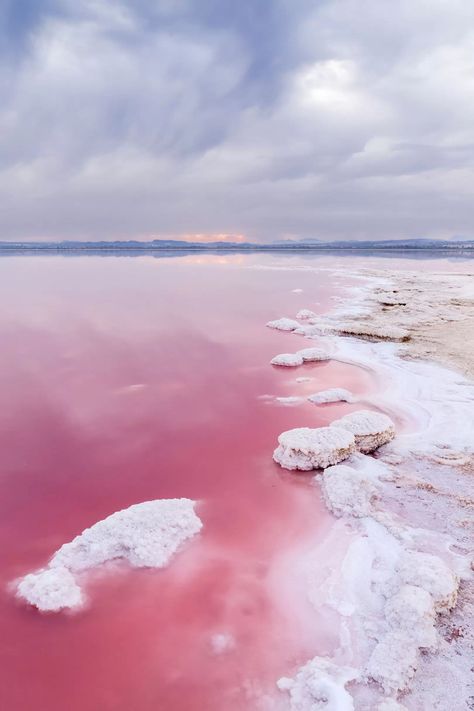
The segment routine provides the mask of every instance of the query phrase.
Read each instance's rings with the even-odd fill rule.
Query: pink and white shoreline
[[[353,709],[371,711],[462,709],[467,697],[469,588],[467,474],[471,466],[473,385],[459,374],[411,355],[423,354],[425,333],[435,334],[441,308],[442,324],[466,325],[449,319],[466,315],[466,282],[456,276],[420,277],[408,272],[321,270],[304,265],[305,276],[273,274],[271,299],[248,304],[251,318],[240,307],[224,316],[235,349],[247,337],[245,358],[225,361],[216,373],[215,349],[206,350],[188,381],[188,390],[210,362],[207,386],[189,398],[186,389],[174,390],[163,406],[150,386],[113,387],[125,420],[124,399],[149,403],[139,422],[151,428],[150,451],[155,456],[158,441],[171,452],[148,471],[146,458],[128,459],[113,437],[111,487],[103,486],[103,457],[84,486],[87,495],[73,522],[55,521],[49,540],[34,528],[15,525],[30,558],[24,561],[15,548],[9,581],[27,574],[21,604],[12,605],[11,587],[4,606],[5,619],[13,619],[11,639],[35,640],[20,647],[25,659],[41,643],[46,679],[52,667],[87,688],[77,710],[99,707],[100,687],[74,671],[108,660],[111,689],[119,676],[139,709],[149,710],[145,697],[152,689],[166,708],[180,710],[199,695],[201,708],[262,709]],[[396,437],[369,456],[354,452],[341,464],[301,476],[281,469],[270,457],[279,434],[291,427],[326,426],[360,409],[388,415],[395,424]],[[120,626],[129,653],[119,673],[111,644],[94,656],[90,638],[114,640]],[[63,643],[76,652],[72,662],[48,658],[59,629],[66,635]],[[193,438],[187,415],[204,407],[208,418]],[[267,317],[274,319],[282,313],[289,317],[283,333],[261,327]],[[60,474],[53,471],[50,477],[62,512],[66,500]],[[144,535],[154,553],[169,540],[163,560],[143,556]],[[165,443],[158,404],[176,429]],[[266,364],[280,349],[294,355],[283,366]],[[224,410],[216,384],[225,382],[232,406]],[[179,385],[190,368],[187,358],[182,369],[165,374]],[[127,380],[121,372],[122,382],[162,384],[145,373]],[[163,501],[170,505],[170,529],[161,530]],[[177,424],[191,435],[183,447],[176,447]],[[419,301],[437,290],[436,310]],[[78,610],[56,622],[52,610]],[[142,678],[142,659],[152,659],[150,675]],[[43,618],[23,604],[25,599],[48,614]],[[337,287],[339,296],[331,312],[329,296]],[[96,384],[87,401],[97,409]],[[168,681],[175,668],[181,673],[176,684]],[[175,496],[189,512],[183,520]],[[33,550],[28,539],[41,541],[40,550]],[[47,686],[41,678],[37,687],[42,694]],[[62,593],[74,593],[66,606]],[[211,301],[202,313],[213,314]],[[196,462],[203,468],[194,476]]]
[[[474,463],[474,385],[458,372],[416,357],[428,355],[422,336],[431,325],[431,334],[439,327],[438,319],[451,325],[453,308],[460,323],[469,318],[469,311],[459,312],[459,305],[471,303],[473,294],[468,275],[420,276],[410,273],[364,271],[343,274],[359,281],[360,286],[352,287],[331,313],[306,320],[292,331],[309,339],[335,359],[374,371],[381,386],[369,408],[387,413],[397,422],[397,436],[374,455],[352,454],[335,473],[349,474],[361,488],[370,486],[373,493],[365,510],[361,511],[347,499],[345,508],[334,508],[325,488],[325,475],[315,477],[315,486],[322,484],[326,501],[341,517],[327,537],[301,567],[307,577],[310,598],[318,611],[329,608],[338,611],[340,647],[331,657],[317,657],[278,683],[289,695],[291,709],[377,709],[381,711],[468,708],[470,671],[469,613],[472,603],[472,574],[469,553],[469,474]],[[437,312],[433,310],[429,297],[437,290]],[[458,365],[464,365],[469,354],[457,353]],[[321,560],[331,562],[321,571]]]

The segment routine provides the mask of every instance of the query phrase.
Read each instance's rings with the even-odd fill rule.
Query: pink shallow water
[[[7,711],[124,711],[253,709],[275,692],[275,681],[318,653],[327,653],[337,644],[329,617],[318,616],[308,605],[305,588],[293,573],[293,562],[327,532],[332,523],[309,476],[285,473],[270,458],[280,432],[291,427],[326,424],[350,409],[349,405],[281,407],[258,396],[299,394],[340,385],[363,395],[376,387],[368,372],[340,363],[309,364],[297,369],[272,368],[268,363],[274,354],[311,345],[299,337],[264,328],[265,321],[308,307],[320,312],[329,308],[334,291],[329,276],[245,268],[260,259],[247,257],[158,260],[150,258],[19,258],[0,261],[0,452],[0,623],[2,635],[0,654],[0,703]],[[131,570],[125,567],[92,575],[88,585],[89,607],[78,614],[43,615],[15,601],[8,589],[9,581],[44,564],[56,549],[91,524],[124,507],[144,500],[184,496],[196,499],[205,529],[163,570]],[[230,647],[216,654],[215,635],[231,635]],[[312,383],[296,384],[296,376],[312,376]]]

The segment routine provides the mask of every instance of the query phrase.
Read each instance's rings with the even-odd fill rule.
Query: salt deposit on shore
[[[306,348],[293,353],[283,353],[274,357],[270,362],[273,365],[288,367],[296,367],[301,365],[305,362],[317,362],[329,360],[330,356],[327,352],[320,348]]]
[[[303,364],[303,357],[298,353],[283,353],[274,357],[270,362],[273,365],[287,367],[296,367]]]
[[[88,528],[70,542],[65,544],[54,554],[46,568],[27,575],[17,582],[16,593],[18,597],[37,607],[41,611],[55,611],[80,607],[85,600],[81,586],[82,580],[81,574],[110,561],[121,560],[127,561],[132,567],[153,567],[160,568],[166,566],[184,542],[200,531],[202,524],[194,510],[195,502],[188,499],[162,499],[137,504],[117,512]]]
[[[474,373],[474,350],[471,344],[474,321],[472,281],[462,276],[364,272],[350,275],[367,281],[360,287],[351,288],[351,304],[341,301],[331,315],[313,318],[294,332],[320,340],[335,359],[376,371],[384,387],[374,404],[411,423],[411,429],[395,436],[392,419],[378,411],[352,413],[331,424],[339,430],[346,425],[362,453],[380,446],[376,457],[351,453],[344,464],[327,468],[319,480],[328,507],[352,530],[344,557],[311,592],[316,605],[327,604],[340,614],[340,647],[334,659],[325,659],[336,667],[333,677],[349,667],[354,669],[354,676],[343,684],[342,708],[385,711],[405,711],[467,709],[473,695],[471,665],[473,650],[472,522],[474,457],[474,386],[457,373],[412,358],[429,356],[461,366],[466,373]],[[290,693],[292,708],[301,710],[319,708],[320,683],[327,684],[327,669],[320,667],[318,656],[278,686]],[[324,550],[319,546],[318,559],[308,563],[308,580],[312,580]],[[458,325],[463,338],[453,337]]]
[[[300,324],[296,321],[289,318],[283,317],[277,320],[269,321],[266,325],[267,327],[278,330],[287,331],[293,331],[299,328]]]
[[[314,404],[325,404],[339,402],[354,402],[354,396],[347,390],[343,388],[332,388],[326,390],[320,391],[309,396],[307,399]]]
[[[349,431],[354,435],[357,449],[364,453],[369,453],[373,451],[394,438],[395,434],[394,424],[389,417],[381,413],[365,410],[361,410],[349,414],[338,420],[332,423],[332,426],[340,427]]]
[[[346,459],[355,449],[355,440],[353,435],[346,430],[333,427],[324,427],[315,429],[307,428],[299,428],[283,432],[278,438],[279,445],[275,450],[273,456],[274,460],[286,469],[293,470],[309,471],[313,469],[323,468]]]

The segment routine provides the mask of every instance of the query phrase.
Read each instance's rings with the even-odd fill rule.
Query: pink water
[[[337,643],[328,617],[318,616],[308,604],[304,584],[293,575],[292,560],[323,537],[332,523],[309,476],[287,474],[270,458],[279,433],[294,426],[324,425],[347,410],[349,405],[281,407],[258,396],[302,394],[340,385],[363,395],[376,387],[367,372],[336,362],[309,364],[297,369],[272,368],[268,363],[275,354],[307,345],[301,338],[264,328],[265,321],[308,307],[321,312],[331,307],[335,288],[324,274],[247,268],[266,259],[261,257],[194,257],[177,259],[20,257],[0,261],[0,570],[0,624],[2,632],[0,667],[0,707],[9,711],[179,711],[256,709],[276,692],[275,681],[318,653],[328,653]],[[52,552],[85,528],[117,510],[145,500],[181,496],[196,498],[205,529],[163,570],[121,570],[92,576],[88,587],[89,607],[78,614],[42,614],[15,601],[7,587],[10,581],[45,564]],[[218,654],[213,644],[214,635],[229,635],[230,646]],[[313,377],[312,383],[296,384],[295,378],[302,375]]]

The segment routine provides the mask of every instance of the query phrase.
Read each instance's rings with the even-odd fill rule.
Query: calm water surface
[[[264,328],[266,321],[307,308],[321,312],[330,308],[339,289],[328,272],[254,269],[261,264],[342,266],[331,258],[196,255],[173,259],[110,257],[14,257],[0,260],[0,575],[0,622],[2,633],[0,668],[0,707],[9,711],[191,711],[260,708],[275,691],[275,681],[318,653],[328,653],[336,644],[330,618],[314,615],[288,560],[327,532],[332,523],[309,476],[284,473],[270,458],[280,432],[291,427],[324,425],[350,409],[348,405],[282,407],[260,396],[304,394],[337,385],[361,394],[372,392],[377,384],[362,370],[334,362],[306,365],[297,369],[272,368],[268,362],[275,354],[310,345],[298,337]],[[145,500],[182,496],[196,499],[205,529],[163,570],[131,570],[125,567],[91,576],[88,608],[76,614],[43,615],[15,601],[7,587],[10,581],[45,564],[55,550],[90,525],[117,510]],[[216,646],[216,634],[230,640],[224,650]],[[296,384],[296,376],[311,376],[311,383]],[[452,269],[452,263],[442,261],[434,267]],[[418,264],[401,262],[399,268],[418,268]]]

